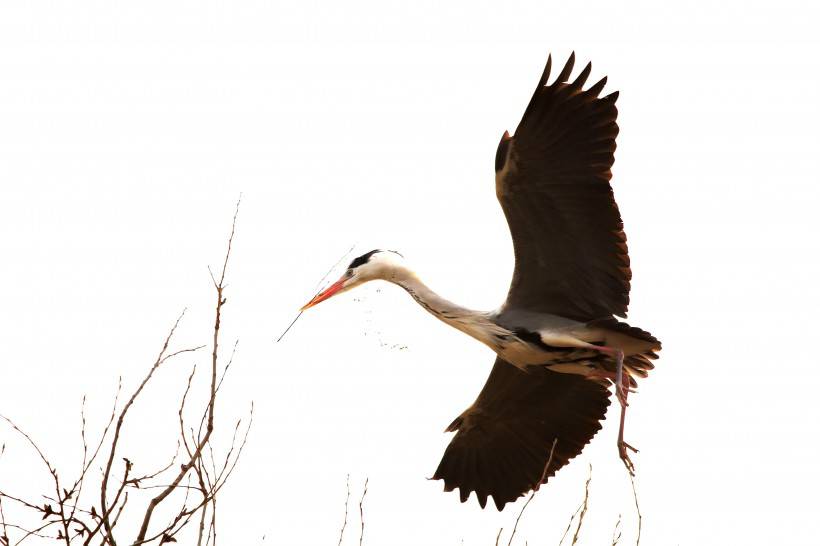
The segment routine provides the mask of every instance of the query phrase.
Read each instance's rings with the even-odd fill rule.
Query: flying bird
[[[621,408],[617,452],[631,474],[634,468],[628,453],[636,450],[623,440],[628,393],[637,387],[636,377],[646,377],[662,345],[655,337],[616,318],[627,316],[631,272],[622,220],[609,183],[616,145],[617,92],[600,97],[607,78],[583,89],[592,67],[590,63],[570,82],[575,58],[574,52],[556,78],[550,83],[551,55],[514,135],[504,132],[497,149],[495,160],[496,194],[508,222],[514,247],[515,267],[506,301],[494,312],[475,311],[446,300],[423,283],[396,251],[374,250],[354,259],[341,278],[308,302],[302,310],[377,278],[398,285],[435,317],[486,345],[496,353],[495,365],[475,402],[445,429],[455,433],[432,479],[444,480],[445,491],[459,490],[462,503],[474,492],[482,509],[491,495],[498,510],[543,483],[582,451],[600,428],[609,404],[611,385]]]

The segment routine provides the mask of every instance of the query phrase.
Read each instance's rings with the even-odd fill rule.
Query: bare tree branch
[[[58,506],[58,511],[53,513],[60,517],[59,523],[62,525],[64,533],[66,536],[66,544],[69,544],[68,540],[68,522],[65,515],[64,502],[65,498],[61,497],[61,494],[68,498],[70,493],[66,490],[61,490],[60,480],[56,469],[45,456],[43,452],[31,436],[21,429],[12,421],[8,418],[0,414],[0,418],[4,420],[16,431],[23,436],[36,452],[47,468],[54,482],[54,486],[57,497],[59,499]]]
[[[184,349],[170,354],[166,354],[170,342],[181,320],[185,314],[184,309],[171,329],[154,363],[145,377],[121,411],[117,420],[108,460],[104,471],[100,499],[102,511],[101,518],[110,546],[117,546],[112,534],[112,529],[109,517],[111,510],[108,505],[107,490],[112,466],[125,417],[139,395],[161,365],[170,358],[186,352],[192,352],[198,350],[202,346],[189,349]]]
[[[228,244],[219,281],[214,283],[216,291],[216,300],[215,317],[213,331],[211,361],[211,374],[210,397],[208,403],[208,420],[205,434],[201,437],[189,459],[181,468],[171,485],[151,500],[146,511],[136,539],[135,545],[144,543],[150,521],[155,509],[175,488],[184,477],[198,462],[205,446],[209,441],[214,428],[214,419],[216,398],[219,336],[222,308],[226,301],[223,295],[225,276],[235,233],[236,221],[241,201],[241,196],[237,202],[232,222],[231,232],[228,240]]]
[[[92,541],[99,541],[100,546],[118,546],[113,533],[121,517],[130,513],[129,492],[158,490],[145,507],[135,540],[128,542],[134,546],[154,542],[161,544],[177,541],[176,536],[195,516],[199,515],[198,546],[217,544],[217,494],[230,478],[247,443],[254,416],[254,406],[252,402],[247,420],[243,417],[236,420],[227,451],[217,459],[211,440],[214,434],[216,397],[233,362],[238,342],[234,343],[228,363],[223,366],[219,362],[222,309],[225,304],[226,277],[241,199],[236,204],[221,273],[218,278],[211,274],[217,296],[213,326],[209,390],[197,433],[190,427],[190,440],[186,432],[185,414],[196,370],[195,365],[188,377],[178,411],[180,437],[173,458],[161,468],[137,474],[131,460],[124,458],[122,474],[116,473],[114,461],[123,437],[125,419],[161,365],[174,357],[201,349],[205,346],[170,351],[170,345],[186,311],[181,313],[169,331],[154,362],[124,405],[119,409],[123,378],[119,379],[113,406],[98,442],[89,443],[87,397],[83,396],[80,409],[80,438],[82,446],[82,461],[79,476],[64,488],[57,470],[34,439],[9,418],[0,415],[5,422],[31,446],[52,477],[54,492],[41,496],[47,502],[31,501],[0,490],[0,546],[12,546],[9,531],[21,531],[15,546],[35,537],[59,541],[68,546],[78,542],[90,546]],[[109,452],[102,466],[98,507],[84,503],[81,497],[87,486],[88,473],[105,444]],[[155,509],[177,490],[185,492],[182,503],[163,524],[158,532],[148,533]],[[32,512],[42,521],[27,528],[7,521],[6,500],[16,503],[26,512]],[[158,484],[162,476],[177,465],[181,452],[183,460],[170,479]],[[48,532],[53,525],[57,527],[56,535]],[[0,449],[0,456],[6,451],[4,443]]]

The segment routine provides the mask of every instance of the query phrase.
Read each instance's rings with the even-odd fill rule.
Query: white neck
[[[402,287],[425,309],[438,319],[482,342],[493,347],[492,334],[500,328],[490,320],[488,313],[474,310],[460,306],[440,296],[420,280],[417,275],[408,269],[402,268],[395,271],[387,280]]]
[[[424,308],[429,312],[438,318],[446,322],[450,319],[460,318],[468,316],[472,316],[480,314],[480,312],[460,306],[440,296],[426,285],[415,274],[411,273],[408,275],[404,275],[391,281],[403,288]]]

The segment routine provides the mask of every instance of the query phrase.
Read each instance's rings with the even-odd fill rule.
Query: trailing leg
[[[621,408],[618,439],[617,443],[619,455],[625,466],[630,474],[634,476],[634,465],[629,457],[628,450],[631,450],[636,453],[639,451],[624,441],[624,433],[626,409],[628,405],[627,399],[630,387],[630,375],[624,373],[623,366],[624,355],[622,350],[615,348],[600,346],[596,346],[597,350],[609,355],[615,360],[616,368],[614,373],[602,370],[594,374],[594,376],[608,379],[614,383],[616,396],[620,404]]]

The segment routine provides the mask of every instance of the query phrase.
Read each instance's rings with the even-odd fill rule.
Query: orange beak
[[[345,279],[342,278],[317,295],[309,302],[302,307],[300,311],[303,311],[318,304],[323,301],[331,297],[341,290],[344,286]]]

